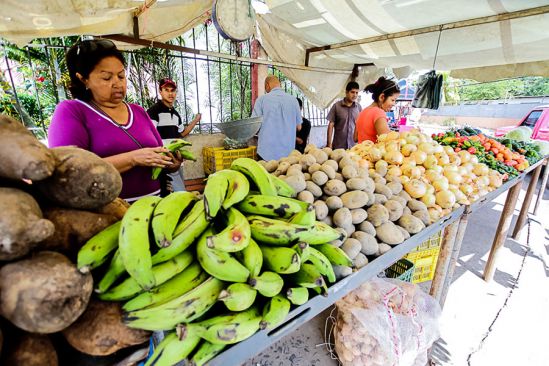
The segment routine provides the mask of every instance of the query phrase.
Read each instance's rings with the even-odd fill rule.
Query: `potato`
[[[306,181],[310,181],[311,179],[311,174],[307,172],[305,172],[304,174],[303,172],[303,176],[305,180]]]
[[[310,166],[312,166],[315,162],[316,164],[316,160],[313,155],[305,154],[300,157],[299,162],[302,166],[303,170],[308,170]]]
[[[381,225],[389,221],[389,213],[387,209],[382,205],[376,203],[369,208],[367,209],[368,217],[369,221],[376,227]]]
[[[327,182],[323,188],[324,193],[331,196],[339,196],[346,192],[346,187],[345,183],[341,181],[336,179],[332,179]]]
[[[339,170],[342,171],[343,171],[344,168],[348,166],[353,167],[355,170],[355,172],[358,168],[358,163],[350,157],[348,156],[346,157],[345,157],[339,161]]]
[[[406,191],[402,190],[398,195],[406,200],[407,203],[409,201],[413,199],[411,197]]]
[[[379,240],[390,245],[396,245],[402,243],[405,239],[403,233],[397,228],[395,224],[389,221],[382,224],[376,227],[376,235]]]
[[[367,217],[367,211],[361,208],[356,208],[358,209],[352,209],[351,211],[352,219],[352,223],[353,225],[357,225],[363,222]]]
[[[373,225],[370,221],[365,221],[358,225],[358,230],[359,230],[366,233],[371,235],[374,236],[376,235],[375,227]]]
[[[343,206],[351,209],[361,208],[365,206],[368,201],[368,196],[366,192],[360,191],[351,191],[345,193],[340,196],[343,202]]]
[[[393,195],[397,195],[403,190],[403,186],[400,181],[394,180],[387,184],[387,189],[388,187],[391,191]]]
[[[59,365],[57,353],[51,341],[47,335],[31,334],[24,334],[16,338],[15,344],[14,344],[9,348],[7,348],[6,365],[21,366],[55,366]]]
[[[389,245],[385,243],[381,243],[377,246],[379,246],[379,250],[377,255],[379,256],[384,254],[393,248]]]
[[[359,177],[355,178],[347,179],[346,183],[347,189],[351,191],[352,190],[363,190],[367,187],[367,183],[366,182],[363,178],[357,178]]]
[[[288,184],[298,193],[306,189],[306,182],[303,175],[291,175],[293,176],[288,176],[283,180]]]
[[[299,165],[299,161],[300,155],[289,155],[287,158],[287,162],[291,164],[292,165]]]
[[[302,168],[303,167],[299,164],[294,164],[290,166],[286,172],[286,176],[297,175],[303,175]]]
[[[382,177],[383,177],[387,174],[388,168],[388,164],[384,160],[380,160],[375,163],[375,171]]]
[[[334,225],[333,224],[332,217],[328,215],[329,216],[326,216],[323,220],[319,220],[326,224],[330,226]]]
[[[101,207],[94,211],[97,213],[109,215],[116,217],[119,221],[123,217],[130,205],[124,200],[120,198],[116,198],[115,200],[102,207]]]
[[[344,182],[345,182],[345,180],[343,176],[341,175],[343,174],[337,173],[335,174],[335,178],[333,179],[338,180]]]
[[[313,182],[311,181],[306,181],[306,191],[308,191],[312,193],[315,198],[321,197],[323,193],[321,188]]]
[[[403,212],[403,216],[405,214],[410,214],[411,216],[412,212],[407,206],[404,206]]]
[[[350,224],[352,220],[352,216],[350,211],[347,207],[342,207],[335,212],[332,218],[334,224],[339,227],[344,228],[345,226]]]
[[[276,160],[269,160],[265,165],[265,169],[270,173],[275,172],[278,167],[278,161]]]
[[[345,179],[349,179],[354,178],[358,176],[358,173],[354,166],[348,165],[341,170],[341,173]]]
[[[311,177],[312,181],[316,184],[320,186],[324,185],[329,179],[326,173],[325,173],[321,171],[317,171],[313,173],[312,172]]]
[[[326,161],[327,161],[329,157],[328,157],[327,153],[319,149],[316,149],[309,154],[313,155],[315,158],[317,163],[322,164]]]
[[[363,267],[368,264],[368,258],[362,253],[358,253],[356,257],[353,260],[353,266],[359,269]]]
[[[357,231],[353,233],[351,237],[358,240],[361,244],[361,252],[366,255],[374,255],[378,252],[379,248],[377,241],[375,237],[375,228],[374,230],[374,235],[361,231]]]
[[[346,224],[345,224],[342,228],[347,236],[348,237],[350,237],[356,230],[355,226],[350,223]]]
[[[405,240],[409,238],[410,238],[410,233],[409,233],[402,227],[398,225],[396,225],[397,229],[402,233],[405,239]]]
[[[59,208],[50,208],[45,210],[44,217],[51,221],[55,225],[55,230],[54,234],[39,244],[40,249],[59,251],[68,256],[71,260],[75,260],[79,249],[92,237],[96,234],[119,220],[114,216],[79,210]]]
[[[91,274],[81,274],[74,265],[64,255],[54,252],[44,251],[38,253],[31,258],[7,264],[0,269],[0,311],[2,315],[16,326],[29,332],[38,333],[53,333],[64,329],[74,322],[85,310],[93,289],[93,282]]]
[[[316,145],[315,145],[311,143],[307,144],[304,150],[305,154],[306,154],[313,150],[317,149]]]
[[[402,215],[404,206],[399,202],[397,200],[389,199],[384,205],[384,207],[388,210],[389,214],[389,221],[395,221],[399,219]]]
[[[336,275],[336,279],[339,280],[348,276],[352,274],[353,271],[351,267],[345,266],[333,265],[334,273]]]
[[[333,150],[333,149],[329,147],[325,147],[321,149],[323,151],[329,156]]]
[[[358,177],[361,178],[369,178],[369,173],[367,168],[363,167],[359,167],[358,171],[357,169]]]
[[[330,159],[335,161],[338,162],[344,158],[347,157],[347,152],[343,149],[336,149],[332,151],[329,157]]]
[[[376,193],[374,195],[375,199],[375,203],[378,204],[385,204],[387,201],[388,200],[386,196],[382,194]]]
[[[297,199],[301,201],[311,203],[311,205],[314,201],[314,195],[310,192],[306,190],[304,190],[297,194]]]
[[[378,177],[374,178],[375,185],[376,184],[380,184],[384,186],[387,184],[387,180],[383,177]]]
[[[53,223],[47,219],[43,219],[43,215],[38,204],[31,195],[15,188],[0,188],[0,260],[11,260],[19,258],[27,254],[40,242],[53,235],[55,228]]]
[[[308,171],[311,175],[316,172],[320,170],[321,170],[321,164],[320,164],[317,162],[316,162],[308,168]]]
[[[408,201],[407,205],[410,209],[413,212],[421,210],[427,210],[427,206],[422,202],[418,200],[414,199],[412,199]]]
[[[330,196],[325,200],[326,204],[330,210],[336,210],[342,207],[343,207],[343,203],[340,197],[336,196]]]
[[[369,207],[370,206],[374,204],[376,200],[376,198],[374,194],[375,193],[367,192],[368,198],[367,206]]]
[[[289,162],[286,161],[284,162],[279,163],[277,168],[273,174],[276,176],[283,175],[281,174],[286,174],[287,170],[289,169],[291,165]]]
[[[51,150],[59,162],[52,176],[37,183],[39,190],[51,201],[61,206],[80,209],[96,209],[105,205],[117,198],[122,188],[122,178],[114,166],[92,153],[76,147],[58,147]]]
[[[431,222],[431,219],[428,211],[426,210],[418,210],[413,213],[413,215],[422,221],[424,225],[428,226]]]
[[[384,184],[376,183],[375,186],[375,191],[373,192],[385,195],[387,199],[390,199],[393,195],[392,191],[385,185]]]
[[[150,336],[150,332],[138,329],[133,329],[124,325],[122,320],[123,314],[120,304],[113,302],[105,302],[97,300],[92,300],[86,310],[78,320],[67,328],[62,332],[65,338],[70,345],[79,351],[86,354],[97,356],[102,356],[109,355],[121,349],[146,342]]]
[[[57,162],[54,154],[25,128],[23,124],[8,116],[4,115],[0,115],[0,139],[1,153],[0,176],[15,180],[28,179],[35,181],[43,180],[53,174]]]
[[[347,238],[349,239],[346,239],[341,248],[347,255],[350,259],[354,259],[360,252],[361,248],[361,244],[357,239],[351,238]]]
[[[415,234],[419,232],[426,227],[422,220],[412,215],[404,215],[398,220],[398,224],[405,229],[408,233],[413,234]]]
[[[338,239],[342,241],[345,241],[349,236],[345,230],[344,228],[336,227],[335,230],[342,234],[340,236]]]
[[[329,211],[328,207],[324,201],[318,200],[313,203],[314,209],[315,207],[316,219],[318,220],[322,220],[328,215]]]
[[[333,160],[327,160],[326,162],[322,164],[322,166],[323,168],[327,166],[331,167],[335,173],[336,172],[337,172],[339,168],[339,165],[337,161]],[[331,179],[333,179],[332,177]]]

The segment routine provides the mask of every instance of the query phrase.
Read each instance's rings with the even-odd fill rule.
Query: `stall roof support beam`
[[[446,30],[475,26],[484,24],[540,15],[549,13],[549,5],[529,9],[476,18],[468,20],[454,22],[431,26],[410,30],[354,40],[328,45],[310,48],[306,50],[305,66],[309,64],[309,59],[311,53],[342,48],[352,46],[407,37],[430,33],[440,32]]]

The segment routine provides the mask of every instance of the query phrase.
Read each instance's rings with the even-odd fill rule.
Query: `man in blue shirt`
[[[258,98],[255,103],[252,116],[263,116],[263,121],[258,136],[258,147],[257,152],[260,158],[264,160],[278,160],[289,155],[295,146],[296,132],[300,130],[302,121],[301,114],[298,102],[296,98],[284,92],[280,87],[280,82],[277,77],[270,75],[265,80],[265,88],[266,94]]]

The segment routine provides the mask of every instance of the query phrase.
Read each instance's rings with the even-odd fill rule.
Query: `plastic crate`
[[[227,150],[222,147],[203,147],[203,161],[204,171],[206,174],[210,174],[220,170],[227,169],[235,159],[244,157],[249,158],[256,159],[256,146],[250,146],[250,147],[242,149]]]
[[[442,238],[442,231],[441,231],[431,237],[405,256],[405,258],[414,264],[414,272],[412,280],[413,283],[418,283],[432,280],[433,278],[437,263],[440,250],[440,246]]]
[[[414,263],[406,259],[402,258],[386,269],[385,272],[386,277],[391,278],[395,278],[402,281],[408,282],[412,282],[412,278],[414,273]]]

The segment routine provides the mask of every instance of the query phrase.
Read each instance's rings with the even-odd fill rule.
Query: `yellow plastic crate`
[[[442,237],[442,231],[441,231],[431,237],[413,250],[404,257],[413,263],[415,267],[412,279],[413,284],[432,280],[434,275],[438,259]]]
[[[256,151],[256,146],[250,146],[250,147],[242,149],[227,150],[222,147],[203,147],[203,161],[204,171],[206,174],[210,174],[220,170],[230,168],[231,163],[238,158],[245,157],[255,159],[257,158]]]

